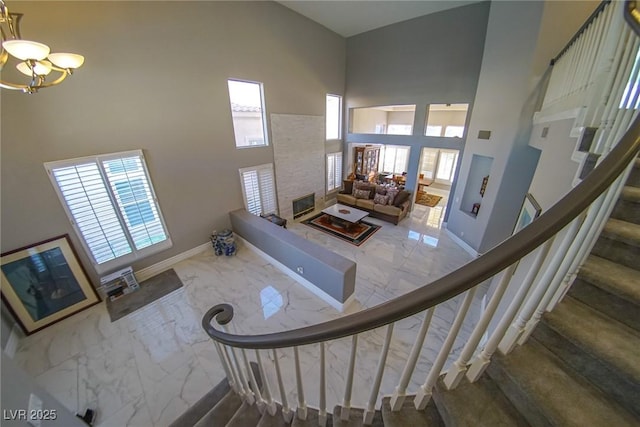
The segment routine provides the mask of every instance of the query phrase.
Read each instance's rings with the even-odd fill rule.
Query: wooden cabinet
[[[358,175],[368,175],[372,171],[378,171],[379,153],[379,147],[362,146],[354,148],[354,172]]]

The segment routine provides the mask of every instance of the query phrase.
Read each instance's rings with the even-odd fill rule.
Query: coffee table
[[[348,206],[340,204],[335,204],[321,211],[331,216],[333,224],[348,229],[352,225],[358,222],[370,214],[368,212]]]

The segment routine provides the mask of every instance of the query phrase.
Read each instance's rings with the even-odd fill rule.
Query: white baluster
[[[237,393],[240,392],[237,385],[235,376],[232,372],[227,359],[221,348],[221,344],[217,341],[213,341],[215,347],[229,383],[230,387]]]
[[[387,330],[384,343],[381,352],[376,372],[376,374],[366,409],[363,415],[363,423],[366,425],[371,425],[375,414],[375,406],[381,383],[382,378],[384,371],[391,340],[393,331],[394,323],[392,323],[387,326]]]
[[[256,348],[255,353],[260,375],[262,379],[263,387],[263,393],[267,411],[270,415],[274,416],[277,410],[277,406],[272,397],[269,382],[267,377],[265,373],[264,366],[259,352]]]
[[[236,353],[236,349],[233,347],[224,346],[223,348],[230,351],[231,355],[232,356],[228,358],[234,363],[236,369],[236,373],[241,386],[243,395],[246,402],[251,405],[255,402],[255,396],[251,389],[243,372],[242,366]],[[221,325],[222,330],[229,334],[228,325]]]
[[[398,385],[395,389],[390,401],[390,407],[392,411],[399,411],[403,405],[406,394],[406,390],[414,370],[426,336],[435,308],[431,306],[426,313],[415,341],[402,373],[400,381]]]
[[[294,357],[296,378],[297,392],[298,398],[297,417],[302,420],[306,420],[307,416],[307,408],[304,396],[301,371],[299,359],[298,347],[294,347]]]
[[[290,423],[293,417],[293,413],[289,407],[282,377],[278,358],[277,354],[276,349],[272,349],[276,373],[277,380],[281,398],[282,407],[282,411],[283,417],[286,423]]]
[[[430,370],[425,382],[419,389],[414,400],[414,406],[419,410],[425,409],[432,395],[432,390],[438,379],[454,344],[457,336],[462,326],[465,317],[470,307],[478,286],[468,290],[458,309],[456,316],[445,341],[442,346],[435,361]]]
[[[258,407],[262,412],[266,405],[255,377],[253,370],[252,370],[244,348],[242,348],[241,351],[245,366],[247,372],[249,385],[255,396]]]
[[[347,376],[346,382],[345,393],[341,409],[340,419],[345,421],[349,419],[353,381],[357,348],[357,344],[358,334],[352,336],[352,345]]]
[[[458,386],[467,369],[467,364],[471,358],[482,337],[486,332],[488,326],[500,303],[516,267],[516,262],[503,271],[503,275],[478,323],[474,329],[469,339],[465,345],[458,359],[451,366],[443,380],[447,389],[452,389]]]
[[[325,342],[320,342],[320,384],[319,406],[318,425],[322,427],[326,426],[327,419],[326,400],[326,375],[325,368],[326,370],[325,353]]]
[[[531,317],[544,295],[552,279],[560,265],[576,235],[585,215],[579,215],[570,224],[558,248],[554,253],[541,278],[537,280],[533,290],[516,319],[508,329],[498,348],[502,354],[507,354],[512,351],[524,329],[527,322]]]
[[[470,382],[474,382],[478,380],[489,364],[491,358],[509,326],[515,317],[541,268],[544,261],[554,240],[554,236],[537,249],[535,258],[516,294],[484,348],[472,363],[468,370],[466,375]]]

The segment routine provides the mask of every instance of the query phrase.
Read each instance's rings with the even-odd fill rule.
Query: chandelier
[[[50,47],[41,43],[22,39],[20,33],[20,24],[23,14],[19,13],[10,13],[3,0],[0,0],[0,29],[2,43],[0,49],[0,72],[11,56],[19,61],[15,68],[30,78],[30,82],[25,84],[6,82],[0,79],[0,87],[12,90],[19,90],[27,94],[36,93],[39,89],[57,85],[73,73],[73,70],[82,66],[85,58],[81,55],[70,53],[50,53]],[[59,75],[54,74],[54,79],[46,80],[51,72],[59,73]]]

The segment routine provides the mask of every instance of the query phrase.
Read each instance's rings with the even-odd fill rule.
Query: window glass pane
[[[390,106],[381,106],[356,108],[350,109],[350,133],[381,134],[412,135],[415,111],[415,105],[392,105]]]
[[[228,84],[235,139],[237,147],[261,146],[267,145],[265,134],[265,119],[262,96],[262,83],[228,80]]]
[[[341,102],[342,98],[340,96],[332,95],[326,95],[326,140],[336,139],[340,139],[341,107]]]
[[[426,126],[425,131],[425,136],[442,136],[442,129],[445,129],[444,137],[463,137],[464,133],[464,128],[467,118],[468,104],[431,104],[428,109]]]
[[[384,145],[381,151],[381,159],[380,163],[382,166],[382,171],[387,173],[400,174],[407,171],[410,149],[408,146],[404,146]]]

